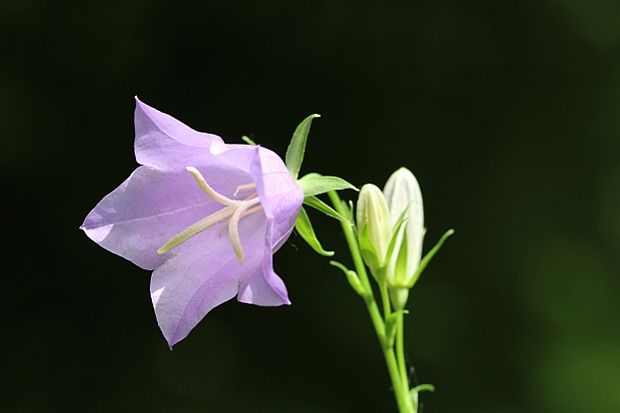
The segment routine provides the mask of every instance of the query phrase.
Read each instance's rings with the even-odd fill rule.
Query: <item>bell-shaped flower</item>
[[[135,156],[140,166],[119,187],[103,198],[88,215],[81,227],[87,236],[104,248],[129,260],[145,269],[153,270],[150,291],[158,323],[170,347],[184,338],[211,309],[237,296],[237,301],[264,306],[275,306],[289,303],[286,287],[272,267],[272,255],[288,239],[305,196],[280,158],[270,150],[258,146],[226,144],[216,135],[197,132],[172,117],[150,107],[136,99],[135,122]]]
[[[425,231],[422,194],[418,183],[412,172],[403,167],[394,172],[388,180],[383,191],[390,211],[392,223],[396,224],[399,219],[404,218],[403,224],[398,231],[393,252],[388,259],[386,274],[388,282],[396,294],[401,294],[400,299],[395,299],[393,293],[393,300],[402,303],[396,307],[402,307],[406,298],[408,287],[415,282],[414,278],[421,262],[423,241]]]
[[[379,188],[372,184],[366,184],[361,189],[358,197],[356,213],[356,219],[359,236],[361,250],[364,260],[371,270],[373,274],[378,280],[382,278],[381,273],[385,263],[392,232],[392,225],[390,212],[384,195]]]

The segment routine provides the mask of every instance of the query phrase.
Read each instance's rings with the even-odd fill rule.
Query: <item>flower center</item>
[[[191,173],[197,184],[209,197],[223,206],[223,208],[201,219],[183,230],[171,238],[156,251],[159,255],[163,254],[178,246],[190,238],[218,223],[224,222],[228,229],[229,238],[233,249],[239,262],[243,262],[244,258],[244,253],[239,234],[239,223],[241,219],[262,210],[257,192],[253,192],[242,200],[231,199],[213,189],[198,170],[191,166],[187,166],[186,170]],[[241,192],[253,191],[257,186],[253,183],[238,185],[232,197],[236,196]]]

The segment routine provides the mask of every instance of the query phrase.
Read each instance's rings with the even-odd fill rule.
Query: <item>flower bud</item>
[[[371,184],[366,184],[361,189],[358,197],[356,219],[359,232],[360,243],[363,258],[375,276],[379,276],[379,272],[385,264],[386,255],[390,241],[392,229],[392,222],[390,212],[385,197],[379,188]]]
[[[420,187],[414,175],[407,168],[400,168],[390,176],[383,191],[389,208],[392,223],[396,223],[405,213],[405,221],[401,227],[396,240],[395,247],[391,256],[387,258],[386,274],[389,285],[395,290],[402,290],[413,278],[420,264],[423,240],[425,231],[424,226],[423,205]],[[394,303],[396,308],[403,308],[407,295],[404,291],[393,291],[392,297],[400,296],[399,303]]]

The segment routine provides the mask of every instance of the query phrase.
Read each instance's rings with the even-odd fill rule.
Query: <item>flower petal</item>
[[[280,157],[268,149],[256,147],[256,155],[251,165],[250,172],[256,184],[257,190],[268,221],[272,225],[271,234],[273,251],[279,249],[290,235],[294,227],[297,215],[303,202],[304,196],[303,192],[297,183],[292,177]]]
[[[196,242],[188,245],[183,244],[179,252],[154,271],[151,281],[151,295],[158,323],[167,341],[171,347],[187,336],[206,314],[218,305],[233,298],[237,294],[240,283],[259,268],[264,257],[265,217],[263,213],[250,215],[241,221],[242,242],[246,252],[244,263],[239,263],[226,235],[221,235],[216,231],[205,231],[197,236]]]
[[[238,301],[245,303],[263,306],[276,306],[290,304],[286,287],[281,278],[274,272],[273,267],[271,238],[271,225],[266,224],[264,256],[262,263],[253,274],[243,280],[239,287],[239,292],[237,297]]]
[[[136,138],[134,146],[136,158],[139,164],[153,167],[161,170],[174,171],[189,165],[201,165],[203,160],[209,159],[211,154],[216,154],[224,150],[226,146],[220,137],[212,134],[197,132],[176,119],[145,104],[136,97],[136,106],[134,118]]]
[[[86,218],[81,228],[86,232],[87,236],[104,248],[129,260],[146,269],[153,269],[162,263],[169,255],[159,256],[155,251],[172,237],[193,223],[222,208],[222,206],[209,198],[198,186],[189,172],[164,172],[145,166],[136,169],[125,182],[101,200]],[[232,194],[237,186],[248,181],[250,177],[242,171],[215,166],[203,167],[201,171],[215,189],[226,194]]]

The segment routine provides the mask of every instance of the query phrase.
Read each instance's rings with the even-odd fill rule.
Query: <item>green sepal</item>
[[[287,168],[295,180],[298,177],[303,161],[307,140],[311,125],[313,119],[321,117],[319,114],[312,114],[304,119],[297,127],[293,134],[291,141],[286,152],[285,161]]]
[[[440,239],[436,244],[424,257],[421,261],[419,266],[411,280],[407,286],[409,288],[413,287],[426,267],[441,248],[444,243],[449,237],[455,233],[455,232],[452,228],[444,233]]]
[[[435,387],[431,384],[425,383],[427,384],[421,384],[414,387],[410,389],[410,396],[413,403],[414,411],[418,412],[418,407],[419,401],[418,394],[423,391],[435,392]]]
[[[395,249],[399,234],[401,229],[403,225],[407,219],[407,212],[408,208],[405,208],[394,225],[392,231],[392,235],[388,247],[385,259],[385,266],[389,262]]]
[[[330,257],[334,255],[334,251],[328,251],[324,250],[315,233],[310,220],[307,213],[302,206],[299,213],[296,221],[295,228],[302,238],[319,254],[325,256]]]
[[[408,310],[402,309],[401,310],[397,310],[393,312],[388,315],[385,324],[385,330],[386,328],[385,338],[386,342],[385,343],[387,347],[391,348],[394,344],[395,339],[397,330],[398,322],[399,317],[405,314],[408,314]]]
[[[358,190],[356,187],[340,177],[332,176],[326,176],[316,173],[309,173],[301,178],[297,181],[304,193],[305,197],[319,195],[330,191],[334,191],[348,189]]]
[[[383,270],[382,272],[383,263],[379,261],[376,250],[370,238],[369,232],[367,223],[359,230],[358,239],[362,257],[379,283],[382,285],[384,276],[382,276]]]
[[[348,269],[348,268],[339,262],[333,260],[328,263],[333,266],[342,270],[346,277],[350,285],[355,292],[364,298],[366,295],[366,291],[360,281],[358,276],[356,272]]]
[[[254,146],[257,146],[257,144],[249,137],[245,135],[240,138],[246,143],[246,144]]]
[[[318,198],[314,196],[305,197],[304,204],[311,207],[328,216],[338,220],[345,223],[350,223],[348,220],[330,206]]]
[[[396,246],[397,236],[399,231],[406,220],[406,209],[401,215],[395,224],[386,255],[386,257],[383,257],[383,261],[379,261],[381,257],[377,257],[376,249],[370,239],[367,224],[366,224],[359,230],[358,236],[361,252],[365,262],[370,268],[377,281],[385,277],[383,269],[384,269]]]

